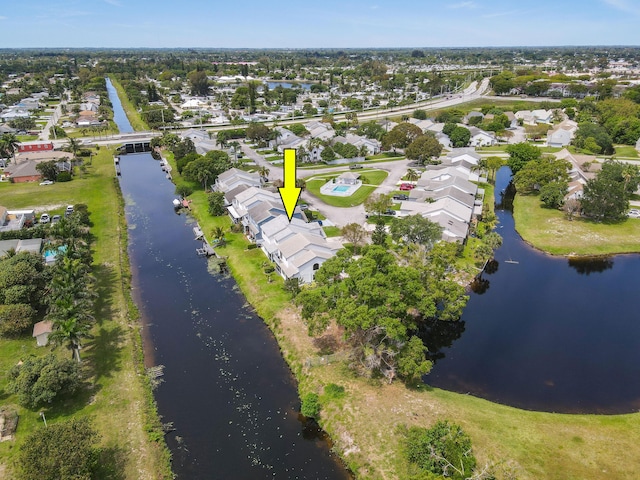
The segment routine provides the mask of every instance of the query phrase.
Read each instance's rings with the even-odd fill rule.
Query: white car
[[[640,218],[640,210],[636,209],[630,209],[628,213],[628,216],[632,218]]]
[[[51,219],[48,213],[43,213],[40,218],[39,221],[41,224],[45,224],[50,222]]]
[[[46,180],[42,182],[38,185],[43,186],[50,185],[54,184],[54,182],[50,180]]]

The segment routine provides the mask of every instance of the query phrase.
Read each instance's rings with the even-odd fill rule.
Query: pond
[[[310,90],[312,83],[294,83],[283,81],[272,81],[267,83],[268,87],[271,91],[272,90],[277,87],[280,86],[288,89],[296,87],[305,90]]]
[[[620,413],[637,411],[640,407],[640,301],[637,282],[640,277],[640,255],[631,255],[586,259],[571,259],[548,256],[528,246],[516,232],[508,195],[503,203],[495,207],[499,223],[497,230],[504,238],[503,246],[495,252],[496,260],[482,276],[476,293],[470,292],[470,299],[459,324],[431,329],[429,343],[436,363],[432,372],[424,381],[431,385],[526,409],[572,413]],[[505,167],[498,172],[496,192],[506,191],[511,171]]]

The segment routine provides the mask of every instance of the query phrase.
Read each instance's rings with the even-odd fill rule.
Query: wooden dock
[[[210,246],[206,240],[203,240],[201,248],[196,248],[196,253],[200,256],[207,256],[207,257],[216,255],[216,253],[214,249]]]
[[[195,239],[198,240],[204,239],[204,234],[200,227],[198,226],[192,228],[195,236]]]

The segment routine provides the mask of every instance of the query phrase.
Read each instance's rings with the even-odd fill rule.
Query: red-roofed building
[[[18,147],[18,153],[27,152],[47,151],[55,149],[52,142],[32,142],[28,143],[20,143]]]

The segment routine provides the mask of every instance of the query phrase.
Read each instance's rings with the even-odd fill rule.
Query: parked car
[[[43,213],[40,217],[39,222],[42,224],[50,223],[51,219],[48,213]]]
[[[402,183],[399,188],[399,190],[404,191],[409,191],[415,188],[415,185],[410,183]]]
[[[384,212],[380,214],[382,216],[395,216],[397,212],[394,210],[389,209]],[[373,215],[367,214],[365,214],[365,218],[368,219],[374,217],[372,218],[376,218],[378,215],[376,214],[371,214]]]
[[[353,170],[356,169],[362,169],[363,167],[362,165],[358,164],[353,164],[348,167]]]
[[[640,210],[636,209],[630,209],[628,213],[628,216],[632,218],[640,218]]]
[[[42,182],[38,185],[42,186],[45,186],[54,184],[54,182],[50,180],[46,180]]]
[[[56,223],[60,221],[61,217],[60,215],[54,215],[51,219],[51,224]]]
[[[408,200],[409,196],[405,194],[397,194],[393,196],[394,201],[395,200]]]
[[[67,216],[73,213],[74,211],[74,207],[73,205],[69,205],[66,207],[65,216]]]
[[[309,205],[307,204],[301,204],[299,205],[300,209],[304,211],[309,209]]]

